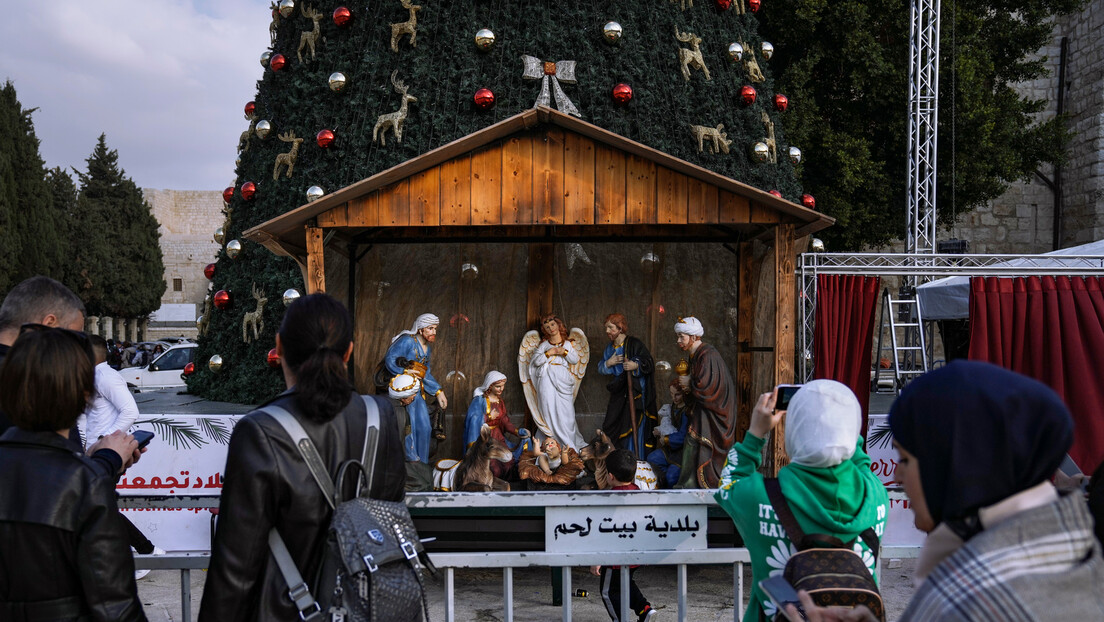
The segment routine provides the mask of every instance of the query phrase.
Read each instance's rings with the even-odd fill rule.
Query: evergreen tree
[[[57,224],[58,237],[66,242],[61,260],[62,267],[57,278],[75,292],[78,288],[74,270],[73,259],[75,253],[75,246],[83,242],[83,237],[79,238],[75,235],[74,220],[76,216],[77,204],[77,188],[72,178],[64,168],[56,167],[47,171],[46,180],[49,187],[54,220]]]
[[[416,16],[416,47],[405,34],[392,51],[392,25],[406,22],[414,12],[397,0],[358,5],[335,1],[299,2],[288,17],[273,17],[276,36],[272,49],[288,62],[279,72],[269,67],[257,87],[255,121],[269,121],[272,133],[262,140],[254,133],[244,134],[226,239],[240,239],[242,231],[305,203],[305,190],[314,184],[331,192],[531,108],[541,89],[541,81],[523,79],[523,54],[545,61],[576,60],[576,84],[560,84],[585,121],[721,174],[799,201],[802,193],[793,164],[786,156],[789,145],[772,100],[775,90],[770,61],[763,56],[757,16],[740,0],[728,11],[709,0],[646,0],[612,3],[572,0],[424,3]],[[198,373],[189,378],[189,388],[213,399],[250,402],[268,398],[280,389],[283,380],[264,363],[283,309],[277,298],[286,287],[302,287],[300,272],[290,260],[276,258],[257,244],[247,242],[236,260],[219,253],[213,289],[231,292],[232,307],[211,312],[209,333],[200,340]],[[400,144],[388,134],[386,146],[373,139],[377,117],[399,110],[402,100],[391,80],[392,74],[418,100],[409,104]],[[249,293],[256,284],[270,299],[265,311],[266,335],[248,345],[241,340],[242,317],[254,308]],[[722,123],[731,143],[728,153],[699,153],[691,125],[714,127]],[[763,114],[773,122],[779,157],[776,163],[758,164],[751,159],[751,147],[768,136]],[[303,139],[292,176],[273,177],[276,155],[291,151],[290,134]],[[680,66],[680,49],[691,51],[695,45],[688,35],[680,43],[676,33],[693,33],[708,73],[692,67],[686,80]],[[755,59],[762,76],[729,57],[729,45],[742,41],[745,60]],[[481,110],[472,99],[479,88],[491,88],[497,101],[491,110]],[[493,31],[497,40],[489,50],[479,51],[473,38],[482,27]],[[622,107],[610,95],[619,82],[632,86],[633,99]],[[603,26],[612,20],[624,27],[621,39],[612,44],[603,36]],[[322,129],[333,130],[337,140],[327,150],[315,144],[314,137]],[[340,5],[352,8],[352,22],[340,27],[331,16]],[[218,353],[227,364],[217,377],[206,369],[207,359]],[[347,85],[338,93],[326,86],[332,72],[343,72]],[[257,183],[257,196],[244,201],[239,188],[246,182]],[[758,91],[755,104],[744,104],[740,92],[745,85]],[[316,58],[302,43],[317,25]]]
[[[101,134],[93,152],[87,160],[88,172],[78,174],[81,186],[74,217],[74,230],[80,232],[80,244],[74,244],[76,252],[73,281],[78,285],[75,290],[85,303],[89,314],[128,318],[144,316],[159,308],[161,295],[165,292],[164,268],[159,241],[158,224],[140,190],[118,165],[118,152],[107,148],[105,135]]]
[[[779,89],[791,97],[794,110],[783,117],[788,135],[805,150],[803,181],[825,212],[837,218],[837,224],[822,234],[835,250],[859,250],[905,236],[906,193],[909,7],[887,0],[832,2],[825,0],[771,0],[762,12],[777,49],[775,67],[779,72]],[[955,217],[1003,194],[1011,181],[1029,178],[1040,165],[1063,160],[1066,135],[1059,118],[1039,123],[1034,115],[1045,108],[1045,101],[1029,99],[1015,92],[1014,85],[1046,75],[1043,59],[1033,56],[1052,37],[1052,17],[1080,9],[1084,0],[1054,0],[997,2],[993,0],[961,0],[942,4],[937,192],[938,220],[949,226]]]
[[[35,109],[23,109],[19,101],[13,83],[7,82],[0,93],[0,172],[3,188],[0,192],[0,249],[0,274],[0,292],[31,276],[38,274],[59,278],[64,267],[63,257],[68,241],[58,232],[65,224],[55,218],[44,163],[39,153],[39,141],[36,136],[31,116]]]

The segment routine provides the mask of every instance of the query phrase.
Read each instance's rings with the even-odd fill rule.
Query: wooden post
[[[540,330],[538,325],[541,316],[552,312],[553,306],[553,280],[554,258],[554,244],[548,243],[535,243],[529,245],[527,303],[527,323],[526,328]]]
[[[736,378],[737,394],[737,408],[736,441],[741,442],[750,424],[751,412],[757,397],[754,393],[753,380],[754,358],[752,340],[754,335],[756,298],[762,265],[762,257],[756,257],[752,241],[740,243],[738,250],[738,299],[737,340],[738,344]]]
[[[775,276],[775,328],[774,375],[776,384],[792,383],[794,379],[795,323],[794,224],[780,224],[774,230]],[[776,476],[779,469],[789,462],[784,447],[784,420],[775,429],[771,436],[770,450],[766,464],[770,476]]]
[[[307,294],[320,293],[325,293],[325,275],[323,241],[323,229],[319,227],[306,226],[307,263],[304,272],[304,279],[306,286]]]

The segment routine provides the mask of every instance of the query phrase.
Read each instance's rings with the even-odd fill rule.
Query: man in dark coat
[[[678,488],[717,488],[727,455],[735,440],[737,393],[732,377],[719,351],[702,341],[704,330],[698,318],[681,318],[675,327],[678,347],[691,355],[690,376],[684,378],[683,391],[688,394],[690,409],[690,425],[684,447],[682,468]]]
[[[653,358],[641,340],[628,335],[626,316],[617,312],[606,317],[605,330],[611,343],[606,347],[598,367],[599,374],[610,376],[607,386],[610,396],[602,429],[617,447],[633,451],[640,460],[655,448],[655,439],[652,430],[657,423],[657,414]],[[630,413],[628,393],[630,375],[634,401],[636,437],[633,438],[633,419]]]

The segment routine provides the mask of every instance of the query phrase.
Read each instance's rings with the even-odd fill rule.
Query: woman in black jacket
[[[68,435],[94,389],[94,370],[84,333],[33,325],[37,330],[22,332],[0,367],[0,406],[15,425],[0,436],[0,558],[0,620],[34,622],[145,621],[134,578],[134,564],[123,519],[116,508],[114,474],[96,466],[91,459],[69,445]]]
[[[214,546],[199,616],[201,621],[298,620],[298,611],[288,596],[289,588],[277,567],[268,547],[268,531],[276,527],[302,576],[309,583],[316,575],[322,559],[332,512],[295,445],[279,423],[266,413],[254,411],[237,423],[230,442]],[[346,365],[353,350],[351,317],[341,303],[323,293],[301,298],[288,307],[275,341],[288,390],[269,403],[286,409],[298,420],[316,447],[332,478],[345,460],[361,458],[365,433],[366,407],[349,382]],[[405,467],[397,424],[389,401],[375,397],[380,413],[380,433],[370,497],[398,502],[404,498]]]

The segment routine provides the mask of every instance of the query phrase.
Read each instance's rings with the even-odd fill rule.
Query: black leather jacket
[[[289,589],[274,562],[267,541],[269,530],[275,525],[303,577],[309,583],[316,574],[323,555],[331,511],[296,447],[279,423],[267,414],[254,410],[236,425],[229,445],[214,546],[199,616],[201,622],[298,620],[297,611],[287,595]],[[289,390],[271,402],[286,409],[299,420],[333,477],[344,460],[361,458],[365,428],[365,406],[360,396],[353,394],[347,407],[328,423],[316,423],[300,415],[293,399],[294,393]],[[373,498],[397,501],[404,499],[405,467],[397,423],[388,400],[377,397],[381,428],[371,492]]]
[[[0,612],[0,620],[35,619],[117,621],[145,621],[134,578],[134,564],[124,524],[117,508],[114,486],[114,473],[108,475],[61,436],[52,432],[30,432],[11,427],[0,438]],[[22,619],[21,607],[29,615],[32,609],[49,607],[49,600],[62,609],[62,599],[67,599],[81,611],[71,615],[52,616],[30,615]]]

